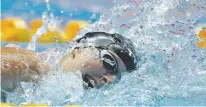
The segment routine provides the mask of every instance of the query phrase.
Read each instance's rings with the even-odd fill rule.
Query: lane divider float
[[[200,41],[197,42],[197,46],[200,48],[206,48],[206,29],[202,29],[199,33],[198,36],[200,40]]]
[[[23,19],[17,18],[8,18],[10,19],[5,19],[1,20],[1,30],[0,34],[1,38],[1,41],[10,42],[30,42],[32,37],[36,32],[42,25],[42,23],[43,23],[41,19],[32,20],[30,23],[30,28],[28,28],[27,24]],[[40,43],[53,43],[57,42],[61,43],[65,41],[71,41],[77,34],[82,28],[86,27],[89,23],[85,21],[75,20],[73,20],[69,22],[68,23],[63,30],[60,26],[58,28],[54,29],[53,29],[51,25],[48,25],[48,29],[47,33],[41,36],[38,41]]]
[[[1,102],[0,105],[0,107],[53,107],[51,106],[50,106],[46,104],[25,104],[17,106],[13,104],[10,104]],[[81,105],[66,105],[63,107],[81,107]]]

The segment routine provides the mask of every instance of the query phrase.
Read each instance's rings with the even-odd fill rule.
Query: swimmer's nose
[[[103,75],[101,79],[100,77],[101,84],[102,83],[107,85],[113,83],[116,78],[116,76],[112,75]]]

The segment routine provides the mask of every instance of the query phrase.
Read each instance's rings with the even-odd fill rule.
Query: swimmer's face
[[[117,77],[113,74],[108,72],[103,65],[101,60],[100,59],[100,53],[97,48],[93,48],[89,47],[91,48],[85,48],[75,49],[71,51],[68,55],[64,56],[60,62],[61,69],[64,71],[70,72],[71,71],[78,71],[78,70],[82,72],[83,79],[87,79],[91,77],[93,78],[95,83],[95,87],[99,87],[105,84],[111,84]],[[88,73],[89,77],[85,77]]]

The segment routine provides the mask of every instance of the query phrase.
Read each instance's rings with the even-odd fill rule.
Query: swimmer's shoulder
[[[1,49],[0,47],[1,54],[9,54],[7,53],[14,54],[36,54],[36,53],[30,50],[24,49],[25,48],[13,47],[2,47]]]

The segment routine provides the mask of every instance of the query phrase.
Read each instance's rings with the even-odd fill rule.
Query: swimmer
[[[75,42],[79,44],[84,44],[83,46],[75,47],[71,52],[66,55],[62,57],[59,63],[61,71],[69,72],[73,71],[80,70],[82,74],[82,78],[84,82],[83,84],[84,88],[99,88],[105,85],[105,84],[109,84],[114,83],[120,80],[122,72],[130,72],[134,71],[137,67],[135,66],[140,59],[135,52],[132,42],[128,39],[118,34],[111,34],[103,32],[90,32],[85,34],[82,38],[76,39]],[[29,81],[34,82],[38,82],[39,79],[49,71],[49,65],[41,61],[38,55],[34,52],[25,49],[19,48],[9,47],[5,47],[1,49],[1,90],[4,92],[12,92],[18,85],[21,81],[27,82]]]

